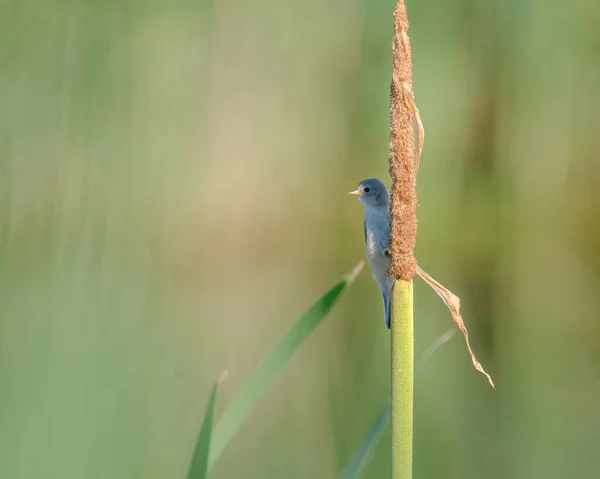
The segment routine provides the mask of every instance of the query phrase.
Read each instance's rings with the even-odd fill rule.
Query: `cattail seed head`
[[[405,3],[401,0],[397,3],[394,14],[393,67],[392,81],[390,88],[390,124],[391,128],[389,146],[390,151],[389,162],[389,169],[392,180],[391,207],[391,229],[389,249],[392,258],[390,272],[395,277],[408,281],[412,279],[416,270],[416,261],[414,254],[417,230],[416,209],[417,204],[416,193],[416,179],[417,163],[415,155],[414,127],[413,121],[419,117],[414,101],[412,87],[412,68],[410,42],[407,34],[408,24]]]

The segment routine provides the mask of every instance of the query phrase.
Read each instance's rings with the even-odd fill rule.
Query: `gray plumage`
[[[390,204],[388,192],[384,184],[376,178],[372,178],[361,181],[356,189],[349,193],[355,195],[364,207],[364,231],[367,259],[372,271],[373,277],[380,288],[384,307],[384,317],[386,325],[390,329],[391,309],[391,292],[396,278],[389,275],[390,259],[388,251],[390,228]]]

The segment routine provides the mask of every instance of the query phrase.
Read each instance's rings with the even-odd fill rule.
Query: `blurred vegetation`
[[[360,206],[345,194],[366,176],[387,178],[388,104],[392,1],[154,2],[5,0],[0,11],[0,478],[184,478],[213,379],[226,367],[230,372],[216,402],[216,420],[261,356],[307,306],[364,255]],[[427,132],[419,177],[419,228],[417,256],[424,268],[460,296],[476,353],[496,381],[496,393],[473,371],[462,341],[456,339],[438,351],[415,381],[415,478],[594,478],[600,444],[600,240],[599,84],[600,78],[600,3],[590,0],[566,2],[461,0],[408,2],[417,102]],[[363,274],[332,314],[299,351],[214,467],[212,478],[335,478],[389,398],[389,332],[382,328],[379,292],[368,274]],[[451,324],[444,306],[424,284],[415,283],[417,354]],[[390,451],[381,444],[367,477],[387,477]]]

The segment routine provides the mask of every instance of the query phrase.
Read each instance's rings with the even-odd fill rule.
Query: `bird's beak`
[[[357,196],[363,196],[363,193],[357,189],[348,193],[349,194]]]

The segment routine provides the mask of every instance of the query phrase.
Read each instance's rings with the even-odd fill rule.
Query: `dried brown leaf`
[[[411,111],[417,128],[417,149],[415,157],[415,172],[417,172],[419,168],[420,158],[423,147],[425,134],[423,124],[421,120],[419,111],[414,100],[414,94],[411,85],[407,82],[400,82],[397,76],[393,75],[394,84],[398,90],[402,92],[402,97],[405,107]]]
[[[419,111],[416,106],[413,98],[413,108],[414,106],[413,112],[417,127],[417,138],[418,144],[416,156],[416,171],[418,172],[421,154],[423,148],[424,142],[424,138],[425,134],[423,124],[420,117]]]
[[[494,383],[491,377],[484,369],[481,364],[477,359],[471,348],[469,341],[468,332],[461,315],[460,310],[460,298],[454,294],[434,279],[417,264],[416,269],[417,275],[423,279],[438,295],[446,305],[451,313],[453,320],[464,336],[467,348],[474,366],[476,370],[477,370],[486,376],[490,385],[495,389]]]

